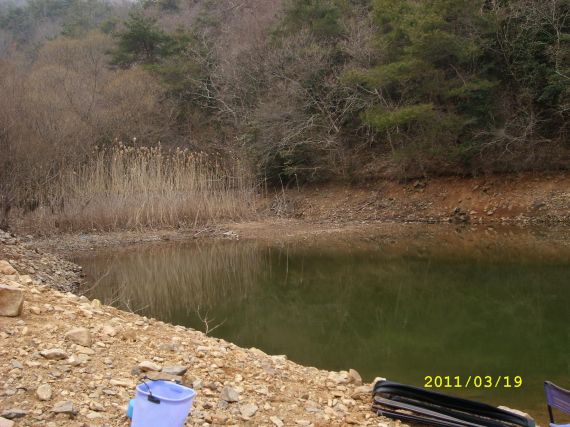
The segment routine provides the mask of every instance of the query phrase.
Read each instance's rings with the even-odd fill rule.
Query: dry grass
[[[215,156],[183,150],[166,151],[161,146],[150,148],[145,147],[135,148],[119,144],[109,149],[97,150],[88,162],[80,166],[64,172],[38,196],[39,208],[21,217],[17,228],[46,233],[60,231],[104,231],[144,228],[184,227],[207,223],[214,220],[241,219],[254,214],[256,195],[254,181],[244,166],[237,160],[223,162]]]

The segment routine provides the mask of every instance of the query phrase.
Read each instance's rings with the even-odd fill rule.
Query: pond
[[[546,415],[542,385],[545,378],[564,386],[570,386],[570,258],[568,248],[543,248],[537,241],[512,251],[502,244],[512,233],[503,238],[499,234],[490,242],[472,245],[447,243],[447,250],[441,250],[435,238],[425,245],[416,237],[396,243],[389,239],[370,239],[367,244],[329,244],[326,240],[308,245],[294,244],[271,245],[247,242],[194,242],[153,245],[96,253],[76,259],[90,278],[88,296],[116,306],[173,323],[204,330],[207,322],[211,335],[225,339],[243,347],[257,347],[270,354],[285,354],[295,362],[330,370],[357,369],[368,382],[378,375],[400,382],[424,386],[426,376],[447,376],[465,383],[468,376],[521,377],[522,387],[498,387],[441,389],[446,393],[522,409],[544,422]]]

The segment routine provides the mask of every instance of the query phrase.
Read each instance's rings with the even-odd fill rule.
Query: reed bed
[[[44,231],[105,231],[145,228],[182,227],[203,224],[217,220],[242,219],[253,214],[255,210],[256,191],[254,180],[242,163],[236,159],[229,161],[216,156],[179,149],[170,151],[160,147],[131,147],[119,144],[110,148],[96,150],[87,163],[63,172],[38,198],[40,202],[38,208],[24,216],[19,224],[21,228]]]

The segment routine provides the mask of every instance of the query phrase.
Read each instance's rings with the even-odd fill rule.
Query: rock
[[[12,427],[15,425],[14,422],[10,420],[3,417],[0,417],[0,427]]]
[[[18,274],[17,270],[13,268],[11,264],[8,261],[4,260],[0,260],[0,274],[5,275],[16,275]]]
[[[177,344],[173,343],[164,343],[160,345],[160,349],[164,351],[176,352],[179,348]]]
[[[84,354],[80,354],[76,356],[74,355],[70,356],[67,362],[68,363],[73,366],[79,366],[88,362],[90,357]]]
[[[212,424],[217,425],[226,425],[228,421],[228,416],[221,414],[217,414],[212,417]]]
[[[92,307],[97,308],[101,308],[102,304],[100,300],[97,299],[93,299],[91,302]]]
[[[96,354],[95,350],[92,349],[87,347],[79,346],[76,349],[78,353],[82,354],[83,355],[92,355]]]
[[[13,408],[3,411],[0,415],[0,416],[9,420],[10,420],[23,417],[27,415],[28,411],[18,408]]]
[[[117,332],[115,328],[108,324],[105,324],[102,328],[101,332],[105,335],[112,337],[116,336],[117,334]]]
[[[187,368],[183,366],[177,365],[173,366],[165,366],[162,370],[162,372],[168,374],[178,376],[182,376],[187,372]]]
[[[0,284],[0,316],[13,317],[21,316],[20,315],[22,311],[24,299],[22,290],[16,287],[12,286],[4,285]]]
[[[90,331],[86,328],[74,328],[65,334],[65,338],[75,343],[84,347],[90,347],[92,344],[92,339]]]
[[[64,350],[55,348],[53,349],[49,349],[40,351],[40,355],[45,358],[49,360],[60,360],[67,359],[68,357]]]
[[[76,409],[74,407],[72,402],[68,401],[61,401],[57,403],[56,403],[52,409],[52,412],[59,413],[68,414],[73,415],[77,413]]]
[[[23,285],[29,285],[33,283],[33,282],[32,278],[28,275],[22,275],[20,276],[19,277],[19,283]]]
[[[275,426],[279,427],[283,427],[284,425],[283,421],[278,417],[276,416],[272,416],[271,415],[270,420]]]
[[[240,412],[243,417],[250,418],[254,416],[258,410],[258,406],[254,404],[246,404],[244,405],[240,405],[240,409],[239,407]]]
[[[100,412],[104,412],[105,410],[104,406],[101,404],[97,402],[91,401],[89,405],[89,409],[93,411]]]
[[[362,385],[362,378],[360,374],[356,370],[352,369],[350,369],[348,374],[350,382],[357,385]]]
[[[16,369],[23,369],[24,367],[20,362],[16,360],[12,360],[11,363],[12,367]]]
[[[227,402],[229,403],[234,402],[238,402],[239,400],[239,393],[234,389],[228,386],[227,386],[222,389],[221,396],[220,396],[222,400]]]
[[[130,381],[122,379],[111,379],[110,382],[111,385],[121,387],[129,388],[133,388],[134,386],[134,384]]]
[[[354,399],[366,400],[370,400],[372,396],[372,387],[364,385],[362,386],[356,387],[356,388],[352,394],[351,397]]]
[[[347,373],[343,371],[343,372],[336,373],[338,372],[332,372],[328,375],[328,379],[338,385],[345,384],[349,383],[349,378]]]
[[[37,396],[40,401],[47,401],[51,399],[52,395],[52,389],[50,385],[48,384],[42,384],[37,388],[36,393]]]
[[[470,221],[470,214],[461,208],[460,207],[456,207],[453,212],[451,216],[451,222],[455,223],[456,224],[469,223]]]
[[[103,415],[97,412],[89,412],[86,416],[86,418],[91,420],[101,418],[103,417]]]
[[[143,372],[150,372],[148,371],[160,372],[162,368],[161,366],[151,361],[142,361],[138,366],[139,369]]]
[[[182,382],[182,378],[181,376],[177,376],[162,372],[149,372],[144,375],[145,376],[151,380],[156,381],[160,380],[167,381]]]

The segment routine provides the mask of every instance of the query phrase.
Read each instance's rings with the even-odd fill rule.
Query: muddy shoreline
[[[540,261],[570,261],[570,228],[563,226],[492,224],[478,225],[441,223],[435,224],[384,222],[374,222],[335,224],[326,222],[314,223],[292,219],[270,219],[272,220],[224,224],[216,227],[208,227],[195,230],[164,230],[160,231],[78,234],[36,239],[29,243],[34,248],[72,260],[105,250],[130,250],[140,246],[184,244],[191,242],[239,241],[256,243],[269,246],[288,246],[307,247],[323,245],[333,248],[370,249],[383,249],[397,257],[403,253],[411,255],[430,253],[437,256],[457,258],[478,256],[488,259],[493,256],[498,258],[515,257]]]

